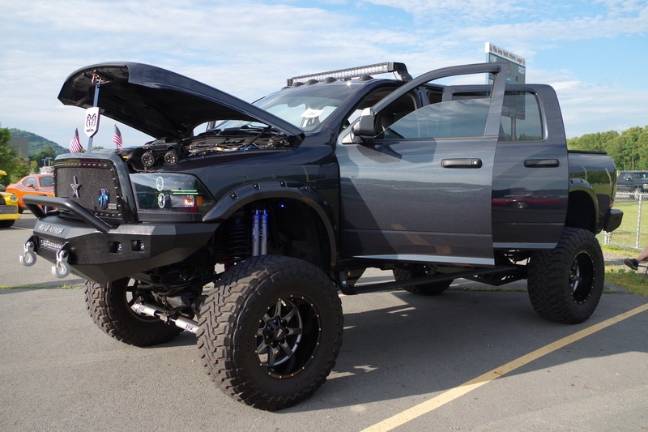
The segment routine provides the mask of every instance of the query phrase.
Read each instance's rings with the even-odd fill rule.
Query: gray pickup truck
[[[438,69],[412,79],[402,63],[387,63],[289,78],[287,86],[251,104],[206,85],[166,70],[138,63],[109,63],[85,67],[69,75],[58,97],[65,104],[88,108],[97,102],[103,114],[151,135],[155,140],[141,146],[108,153],[76,153],[59,156],[54,165],[56,197],[25,197],[38,220],[20,258],[23,265],[32,265],[38,255],[54,263],[52,272],[59,277],[73,272],[87,279],[85,297],[90,316],[107,335],[139,347],[167,342],[183,330],[196,333],[204,365],[216,383],[230,396],[256,407],[273,410],[289,406],[313,394],[333,367],[342,342],[343,316],[338,290],[350,294],[377,289],[402,288],[414,294],[440,295],[457,277],[498,285],[526,278],[532,306],[543,318],[564,323],[581,323],[593,313],[602,294],[605,264],[595,234],[618,227],[623,213],[612,208],[616,177],[613,161],[602,153],[568,152],[560,108],[554,90],[548,85],[507,85],[501,64],[477,64]],[[395,282],[357,286],[356,281],[368,266],[393,271]],[[475,82],[483,84],[488,73],[493,84],[457,85],[439,83],[439,79],[477,75]],[[398,79],[378,79],[373,76],[393,72]]]

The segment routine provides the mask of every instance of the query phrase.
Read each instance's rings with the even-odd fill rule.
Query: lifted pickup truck
[[[372,289],[403,288],[414,294],[440,295],[457,277],[497,285],[526,278],[532,307],[545,319],[576,324],[589,318],[600,300],[604,281],[604,261],[595,233],[616,229],[623,215],[612,207],[616,178],[613,160],[602,154],[568,152],[560,109],[554,89],[546,85],[506,85],[502,64],[475,64],[434,70],[412,79],[402,63],[387,63],[291,78],[286,87],[251,104],[173,72],[142,64],[95,64],[72,73],[58,96],[64,104],[86,107],[93,105],[93,82],[102,85],[98,104],[104,114],[157,138],[143,146],[110,153],[65,154],[55,160],[55,197],[25,197],[25,201],[39,219],[20,259],[26,266],[34,263],[37,254],[54,263],[53,272],[61,277],[71,271],[87,279],[85,295],[89,315],[105,333],[125,343],[141,346],[165,343],[184,330],[196,333],[204,365],[215,382],[230,396],[258,408],[276,410],[304,400],[322,384],[333,367],[342,342],[343,316],[337,289],[351,294]],[[392,270],[396,281],[370,286],[354,284],[368,266]],[[442,85],[438,79],[474,74],[492,76],[492,85]],[[377,79],[372,76],[393,71],[398,79]],[[195,128],[207,122],[206,132],[194,135]]]

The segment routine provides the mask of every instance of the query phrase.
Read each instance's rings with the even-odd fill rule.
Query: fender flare
[[[568,191],[568,197],[575,192],[581,192],[586,194],[590,199],[592,203],[594,210],[594,217],[595,229],[599,230],[601,219],[599,212],[599,205],[598,200],[591,184],[587,180],[580,178],[571,178]],[[569,207],[569,197],[568,199],[568,209]]]
[[[284,181],[268,181],[238,186],[222,196],[216,203],[203,217],[202,221],[206,223],[221,222],[226,220],[242,207],[259,200],[280,198],[296,200],[306,205],[316,213],[325,228],[329,244],[331,269],[335,267],[337,252],[337,245],[335,231],[330,215],[331,210],[327,202],[320,198],[314,190],[307,186],[290,186]]]

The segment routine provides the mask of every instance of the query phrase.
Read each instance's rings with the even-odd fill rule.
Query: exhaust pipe
[[[197,334],[199,327],[198,323],[194,320],[182,317],[174,317],[170,316],[169,311],[153,306],[149,304],[135,302],[131,307],[133,311],[139,314],[159,319],[164,322],[171,323],[184,330],[192,333]]]

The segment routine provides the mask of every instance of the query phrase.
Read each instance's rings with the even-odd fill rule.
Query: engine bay
[[[153,170],[168,166],[173,166],[183,160],[237,152],[269,151],[284,150],[297,146],[295,141],[268,127],[262,128],[242,128],[219,130],[212,130],[187,138],[179,140],[170,140],[163,138],[148,142],[144,146],[135,148],[127,148],[120,151],[120,155],[131,167],[135,172]]]

